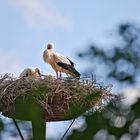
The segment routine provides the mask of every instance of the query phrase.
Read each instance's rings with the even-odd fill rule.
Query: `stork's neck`
[[[52,49],[47,49],[47,53],[48,57],[50,57],[54,54],[54,50]]]
[[[54,51],[54,49],[47,49],[48,54],[49,53],[53,53]]]

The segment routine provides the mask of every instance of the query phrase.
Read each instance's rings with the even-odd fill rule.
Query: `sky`
[[[140,11],[139,4],[138,0],[116,0],[104,0],[106,1],[98,0],[90,0],[86,1],[74,0],[68,1],[62,0],[56,1],[58,0],[1,0],[0,5],[0,54],[1,58],[0,63],[1,68],[0,73],[4,74],[7,73],[13,73],[17,75],[26,67],[38,67],[41,69],[42,73],[46,74],[50,72],[54,73],[51,67],[43,62],[42,55],[43,52],[46,48],[48,42],[53,42],[55,45],[55,50],[63,55],[68,57],[73,60],[77,64],[76,67],[81,73],[85,68],[83,65],[83,60],[82,62],[76,57],[78,52],[87,48],[90,43],[95,42],[102,44],[107,44],[112,40],[108,38],[108,32],[114,29],[120,23],[128,21],[133,21],[140,22],[140,17],[139,15]]]
[[[72,0],[68,1],[64,0],[1,0],[0,3],[0,69],[1,74],[10,73],[18,75],[24,68],[31,67],[39,67],[43,74],[51,73],[55,74],[51,67],[43,62],[42,56],[43,52],[46,48],[48,42],[53,42],[55,45],[55,50],[59,53],[63,55],[68,57],[76,63],[76,69],[81,73],[85,68],[88,68],[86,61],[81,61],[77,57],[77,53],[85,50],[92,42],[102,44],[107,47],[111,43],[112,37],[108,35],[110,31],[115,30],[117,26],[121,23],[128,22],[136,22],[140,23],[140,7],[139,9],[140,1],[138,0],[90,0],[86,1],[76,0]],[[50,130],[53,130],[54,125],[50,125]]]

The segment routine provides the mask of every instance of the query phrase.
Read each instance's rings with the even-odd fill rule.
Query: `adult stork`
[[[19,77],[21,78],[24,77],[30,77],[31,76],[36,78],[41,76],[41,74],[39,68],[29,67],[31,68],[27,68],[22,71]]]
[[[73,62],[68,58],[61,55],[55,52],[54,51],[54,44],[52,43],[48,43],[47,48],[44,52],[43,54],[43,58],[44,62],[45,62],[51,65],[54,70],[55,70],[57,79],[60,77],[60,79],[62,75],[61,74],[63,72],[72,76],[79,79],[80,77],[80,73],[76,70],[74,66],[74,62]],[[60,74],[60,76],[58,76],[58,74],[59,72]]]

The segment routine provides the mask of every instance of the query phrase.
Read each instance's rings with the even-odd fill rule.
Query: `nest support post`
[[[6,112],[4,113],[3,111],[3,115],[7,117],[19,120],[30,121],[32,122],[32,128],[33,136],[33,140],[46,140],[46,120],[44,116],[44,109],[43,109],[37,104],[36,103],[33,99],[34,98],[29,97],[25,99],[24,98],[24,102],[22,98],[16,99],[14,106],[11,106],[11,111]]]
[[[46,140],[46,123],[43,119],[39,118],[38,120],[34,121],[32,121],[32,126],[33,136],[33,140]]]

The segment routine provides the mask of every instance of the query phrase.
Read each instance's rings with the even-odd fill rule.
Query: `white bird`
[[[63,72],[72,76],[76,78],[80,78],[80,74],[74,67],[74,62],[73,62],[68,58],[61,55],[55,52],[54,51],[54,45],[53,43],[49,43],[47,46],[47,48],[44,52],[43,54],[43,58],[44,62],[45,62],[51,65],[54,70],[55,70],[57,79],[58,79],[58,72],[60,72],[60,79],[61,77],[61,73]]]
[[[19,77],[21,78],[24,77],[30,77],[31,76],[36,78],[41,76],[41,74],[39,68],[29,67],[31,68],[27,68],[22,71]]]

